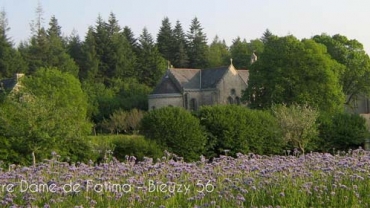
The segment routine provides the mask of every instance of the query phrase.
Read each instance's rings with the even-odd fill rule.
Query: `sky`
[[[16,45],[22,40],[28,40],[31,34],[30,29],[30,22],[36,18],[35,11],[39,1],[44,11],[44,26],[47,27],[51,16],[55,15],[61,27],[64,35],[70,35],[75,29],[83,40],[88,27],[94,25],[99,14],[105,21],[113,11],[121,26],[129,26],[138,38],[145,26],[155,39],[163,18],[168,17],[173,27],[179,19],[185,32],[189,30],[191,20],[197,16],[210,42],[217,35],[230,46],[233,39],[238,37],[245,38],[247,41],[261,37],[264,31],[268,28],[274,35],[283,36],[291,34],[301,39],[324,33],[331,35],[340,34],[346,36],[350,39],[355,39],[362,43],[366,51],[370,55],[370,0],[365,0],[241,0],[0,0],[0,7],[5,10],[11,30],[8,34]]]

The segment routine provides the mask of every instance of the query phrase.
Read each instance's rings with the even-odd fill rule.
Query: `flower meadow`
[[[155,160],[147,157],[139,163],[134,156],[127,156],[125,161],[121,162],[113,158],[106,159],[104,163],[96,164],[91,162],[86,164],[82,163],[71,164],[59,161],[59,156],[54,154],[51,159],[30,167],[12,165],[5,169],[0,169],[0,207],[158,207],[256,207],[370,207],[370,152],[359,149],[347,153],[341,152],[336,154],[320,153],[309,153],[305,155],[265,156],[250,154],[246,155],[238,154],[236,158],[224,156],[208,161],[202,156],[198,162],[187,163],[175,155],[168,153],[165,157]]]

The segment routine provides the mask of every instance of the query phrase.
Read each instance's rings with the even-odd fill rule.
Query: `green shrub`
[[[356,149],[360,146],[364,144],[365,140],[369,137],[369,134],[366,125],[366,120],[359,115],[355,114],[342,113],[338,113],[332,116],[328,115],[324,115],[320,116],[319,125],[319,136],[321,140],[321,151],[331,151],[333,148],[337,150],[341,150]]]
[[[136,137],[132,137],[124,139],[123,138],[119,138],[115,139],[113,143],[115,147],[113,154],[114,157],[121,161],[125,160],[126,155],[127,156],[134,156],[138,159],[136,160],[142,161],[144,157],[149,157],[154,159],[163,157],[163,151],[154,141],[146,139],[140,136]]]
[[[141,131],[145,136],[147,138],[156,141],[160,146],[177,155],[183,157],[187,161],[198,160],[200,155],[203,153],[206,142],[206,138],[202,130],[198,119],[189,112],[184,109],[176,107],[168,107],[151,111],[144,115],[143,119],[141,121]]]
[[[275,119],[269,112],[256,110],[252,110],[242,106],[231,105],[223,106],[205,106],[201,108],[198,115],[202,126],[206,129],[208,138],[207,147],[207,157],[211,157],[226,153],[229,155],[235,156],[239,152],[244,154],[250,152],[261,154],[265,154],[278,153],[282,151],[281,135]],[[224,151],[229,151],[228,153]]]

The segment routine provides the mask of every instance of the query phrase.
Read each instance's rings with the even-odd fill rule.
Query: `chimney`
[[[14,79],[18,82],[20,78],[24,76],[24,74],[22,73],[17,73],[14,75]]]
[[[257,54],[256,56],[255,51],[253,51],[253,54],[251,56],[250,64],[252,64],[257,61]]]

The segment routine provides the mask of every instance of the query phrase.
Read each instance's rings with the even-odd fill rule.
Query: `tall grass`
[[[168,153],[162,158],[157,161],[147,157],[141,162],[137,162],[134,157],[127,157],[125,161],[121,162],[113,158],[98,165],[93,163],[85,164],[81,163],[71,164],[59,162],[57,154],[51,159],[39,164],[35,167],[27,167],[11,166],[11,170],[1,170],[0,175],[0,206],[65,207],[214,207],[369,207],[370,203],[370,153],[360,149],[341,155],[336,155],[317,153],[311,153],[304,156],[263,156],[251,154],[247,155],[238,154],[237,158],[222,156],[208,163],[203,157],[198,162],[188,163],[184,162],[178,157]],[[43,184],[54,187],[54,194],[49,190],[36,190]],[[9,184],[15,185],[11,191],[5,189]],[[70,185],[75,186],[75,190],[71,190]]]

